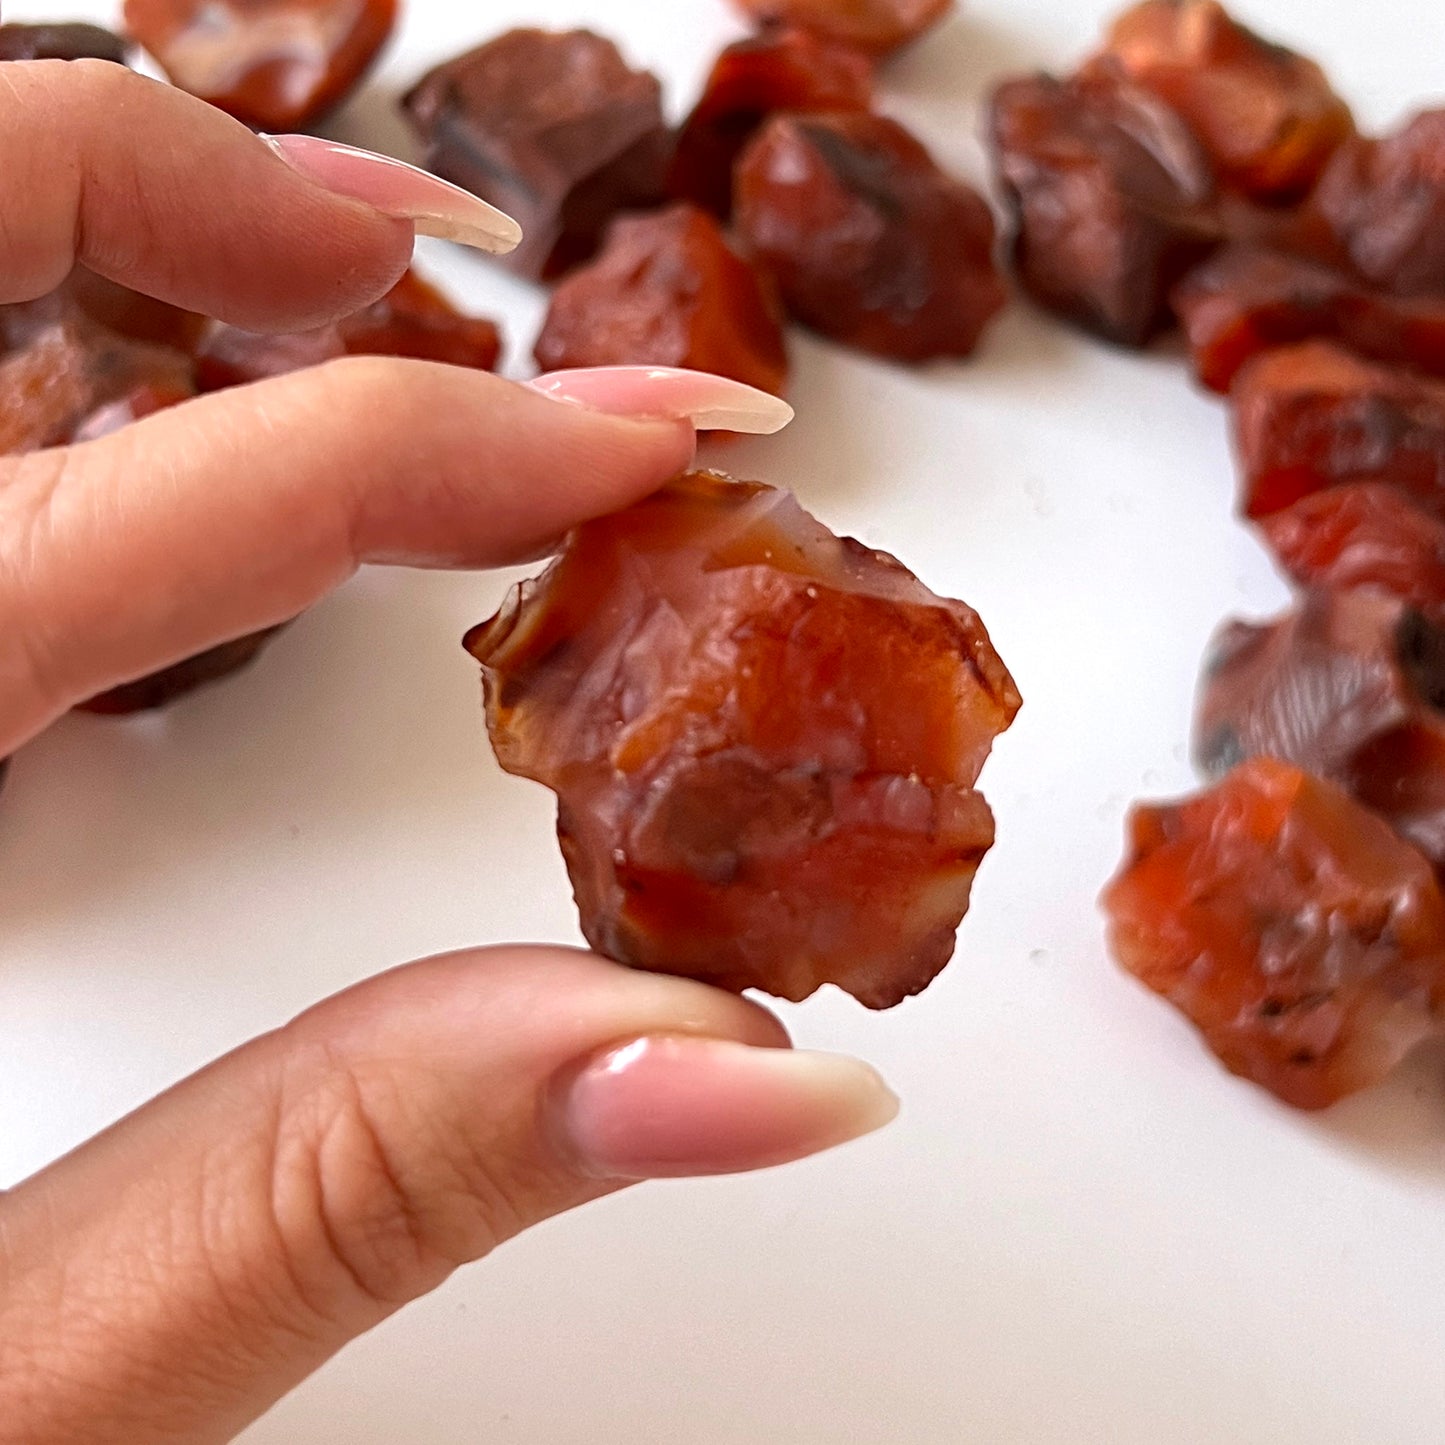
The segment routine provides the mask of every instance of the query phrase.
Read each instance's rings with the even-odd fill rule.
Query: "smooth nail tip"
[[[822,1148],[833,1147],[878,1131],[897,1119],[902,1102],[873,1067],[851,1056],[791,1050],[794,1074],[800,1077],[806,1072],[812,1072],[811,1086],[833,1106],[832,1120],[837,1132]]]
[[[492,255],[504,255],[514,251],[524,238],[521,227],[503,212],[496,212],[496,223],[489,229],[443,217],[431,216],[411,217],[417,234],[458,244]]]
[[[424,169],[392,157],[317,137],[302,135],[262,135],[258,137],[285,163],[320,186],[364,203],[386,215],[411,222],[417,234],[447,240],[496,256],[515,250],[523,238],[522,228],[514,218],[475,194]],[[356,170],[370,178],[367,184],[356,184]]]
[[[736,380],[685,368],[634,365],[568,369],[547,373],[526,384],[555,400],[614,415],[625,415],[640,419],[670,419],[690,422],[696,429],[763,435],[776,434],[796,417],[793,407],[781,398]]]
[[[700,1037],[643,1037],[595,1059],[570,1082],[562,1107],[575,1165],[587,1176],[635,1180],[737,1174],[796,1162],[870,1135],[894,1120],[900,1101],[872,1067],[851,1056],[754,1046]]]

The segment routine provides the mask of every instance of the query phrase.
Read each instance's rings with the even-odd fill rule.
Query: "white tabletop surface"
[[[642,1187],[549,1225],[468,1271],[346,1352],[244,1437],[254,1445],[504,1442],[508,1445],[1204,1445],[1438,1445],[1445,1440],[1445,1093],[1438,1054],[1321,1118],[1298,1116],[1224,1074],[1182,1021],[1107,962],[1094,898],[1119,858],[1126,801],[1191,786],[1184,748],[1194,677],[1207,634],[1229,611],[1268,612],[1285,596],[1260,548],[1230,516],[1233,479],[1221,407],[1192,388],[1178,361],[1113,354],[1017,304],[970,364],[906,372],[797,337],[794,427],[727,453],[728,469],[792,487],[830,525],[896,552],[932,585],[979,608],[1027,701],[983,777],[1000,824],[954,964],[925,996],[879,1017],[835,995],[782,1011],[800,1042],[873,1059],[904,1098],[903,1117],[883,1134],[807,1164],[737,1180]],[[462,630],[494,608],[508,576],[364,575],[283,636],[254,670],[151,721],[70,718],[22,752],[0,809],[0,1185],[8,1185],[209,1058],[372,971],[437,950],[494,940],[577,938],[546,793],[500,773],[488,753]],[[338,138],[405,146],[393,96],[430,63],[517,22],[592,23],[662,74],[680,111],[717,46],[741,29],[724,0],[414,0],[372,88],[335,121]],[[1071,63],[1103,22],[1104,0],[980,0],[889,71],[882,98],[963,175],[983,179],[979,100],[1002,74]],[[1445,85],[1445,12],[1435,0],[1246,0],[1242,15],[1320,58],[1368,125],[1386,125]],[[470,304],[505,318],[518,367],[541,312],[538,294],[465,257],[428,246],[422,262]],[[112,18],[110,4],[31,0],[6,18]]]

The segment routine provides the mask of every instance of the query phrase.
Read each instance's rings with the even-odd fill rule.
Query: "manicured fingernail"
[[[635,1179],[715,1175],[765,1168],[803,1158],[875,1131],[896,1117],[899,1102],[873,1068],[851,1057],[778,1048],[756,1048],[729,1041],[683,1036],[645,1038],[611,1051],[585,1066],[565,1089],[559,1104],[562,1129],[585,1170],[600,1177]]]
[[[690,421],[698,430],[719,430],[760,434],[774,434],[794,418],[793,408],[779,397],[736,381],[708,373],[675,368],[640,366],[612,366],[558,371],[536,377],[528,385],[557,400],[608,414]]]
[[[303,176],[329,190],[363,202],[389,216],[413,222],[418,234],[448,239],[495,255],[514,250],[522,238],[522,228],[510,216],[465,190],[416,167],[379,154],[308,135],[261,136],[274,153]]]

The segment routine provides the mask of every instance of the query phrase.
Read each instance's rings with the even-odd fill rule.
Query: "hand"
[[[780,1023],[754,1004],[688,981],[634,973],[578,951],[511,946],[426,960],[363,983],[212,1065],[0,1199],[0,1442],[226,1440],[354,1336],[529,1225],[646,1177],[724,1172],[781,1163],[859,1135],[892,1117],[893,1097],[862,1063],[791,1051]],[[225,640],[296,615],[366,561],[474,568],[523,559],[579,519],[628,504],[689,463],[695,436],[681,423],[604,415],[486,375],[399,361],[357,359],[188,403],[98,442],[0,463],[0,755],[84,698]],[[0,302],[31,299],[58,284],[76,261],[163,299],[257,329],[312,327],[376,299],[408,264],[413,226],[383,213],[359,162],[341,192],[288,165],[249,132],[199,102],[110,66],[30,64],[0,67]],[[670,410],[662,395],[632,398],[643,412]]]

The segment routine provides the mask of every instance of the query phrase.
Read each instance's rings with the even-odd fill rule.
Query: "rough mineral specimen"
[[[1334,151],[1355,132],[1349,107],[1333,92],[1320,66],[1282,46],[1268,42],[1233,20],[1217,0],[1144,0],[1117,18],[1090,69],[1118,71],[1151,91],[1178,113],[1202,142],[1222,183],[1260,201],[1279,202],[1297,201],[1309,192]]]
[[[273,132],[296,131],[339,103],[363,75],[390,34],[397,18],[398,0],[125,0],[124,15],[127,32],[150,52],[177,86],[206,100],[255,128]]]
[[[133,340],[182,352],[192,352],[206,328],[206,319],[113,282],[78,266],[52,299],[63,308],[70,308],[110,331]]]
[[[81,704],[78,710],[103,715],[124,715],[161,708],[180,697],[208,684],[218,681],[248,666],[282,628],[273,627],[218,646],[132,683],[122,685]]]
[[[1445,108],[1419,113],[1395,134],[1380,140],[1356,138],[1339,150],[1323,177],[1311,204],[1334,229],[1360,274],[1382,289],[1405,295],[1445,292]]]
[[[531,277],[557,275],[591,256],[611,218],[620,210],[647,207],[661,198],[672,144],[661,109],[661,85],[653,74],[631,70],[613,43],[585,30],[558,33],[519,28],[432,70],[402,101],[408,116],[427,147],[427,165],[437,174],[472,191],[519,220],[525,238],[503,263]]]
[[[588,941],[600,951],[631,965],[800,1000],[830,981],[877,1009],[924,989],[951,956],[977,865],[993,841],[993,818],[974,785],[993,743],[1020,706],[1017,691],[974,611],[932,594],[894,559],[827,532],[783,491],[700,472],[679,479],[629,511],[582,525],[541,578],[521,586],[498,615],[469,634],[467,646],[483,665],[490,733],[503,767],[557,791],[559,835]]]
[[[1137,347],[1173,322],[1168,300],[1172,287],[1219,242],[1214,174],[1200,146],[1176,115],[1150,92],[1110,74],[1095,74],[1063,80],[1040,75],[1007,82],[993,94],[990,130],[998,171],[1016,220],[1015,261],[1021,283],[1041,306],[1110,341]]]
[[[743,39],[722,50],[705,84],[703,94],[679,133],[669,177],[669,192],[726,220],[732,212],[733,167],[744,147],[766,118],[776,112],[817,112],[867,110],[871,102],[873,67],[866,55],[799,29],[776,29]]]
[[[194,396],[193,368],[189,358],[175,350],[140,343],[104,329],[67,309],[64,315],[27,333],[21,343],[0,357],[0,454],[19,454],[97,434],[97,415],[138,417]]]
[[[1243,476],[1245,513],[1255,518],[1288,506],[1309,493],[1353,482],[1386,481],[1410,494],[1419,505],[1445,518],[1445,384],[1404,370],[1366,362],[1333,344],[1314,342],[1262,354],[1239,373],[1232,390],[1235,441]]]
[[[1260,519],[1260,529],[1283,570],[1302,586],[1321,589],[1378,588],[1401,598],[1433,618],[1445,614],[1445,522],[1416,505],[1408,495],[1388,483],[1364,483],[1333,487],[1307,496],[1291,506]]]
[[[1361,355],[1445,376],[1445,296],[1396,297],[1373,289],[1337,270],[1303,258],[1247,244],[1226,246],[1193,272],[1175,290],[1172,301],[1184,328],[1200,380],[1212,390],[1227,393],[1242,366],[1260,352],[1313,338],[1334,338]]]
[[[413,358],[487,370],[494,369],[501,351],[500,334],[492,321],[459,313],[439,291],[409,271],[388,294],[364,310],[329,326],[302,333],[266,335],[216,323],[210,326],[198,349],[198,377],[202,389],[209,391],[280,375],[347,355],[371,354]]]
[[[0,24],[0,61],[101,59],[124,65],[128,62],[128,48],[124,39],[101,27],[82,23],[7,24]]]
[[[896,122],[867,113],[809,116],[778,115],[769,120],[740,157],[736,171],[735,218],[739,233],[755,259],[775,280],[789,313],[810,328],[857,349],[905,361],[971,355],[988,323],[1005,304],[1007,294],[993,260],[995,230],[991,210],[977,193],[940,171],[923,145]]]
[[[875,54],[885,54],[904,46],[941,20],[953,7],[953,0],[736,0],[742,12],[764,25],[780,23],[807,29],[823,37]]]
[[[1105,895],[1112,948],[1122,966],[1188,1016],[1226,1067],[1300,1109],[1319,1109],[1383,1079],[1418,1042],[1439,1030],[1439,1010],[1445,991],[1445,903],[1427,859],[1377,817],[1331,785],[1278,761],[1262,759],[1246,763],[1204,794],[1177,803],[1137,808],[1132,818],[1129,857]]]
[[[1400,598],[1377,589],[1305,592],[1295,610],[1267,624],[1229,623],[1216,638],[1201,691],[1195,742],[1197,762],[1206,773],[1219,776],[1246,758],[1265,756],[1284,760],[1339,785],[1390,822],[1437,864],[1445,862],[1445,627]]]
[[[696,207],[680,203],[659,212],[617,219],[595,261],[566,277],[557,287],[534,353],[543,369],[630,364],[682,367],[717,373],[781,395],[787,376],[786,348],[778,315],[756,271],[729,246],[715,218]]]

